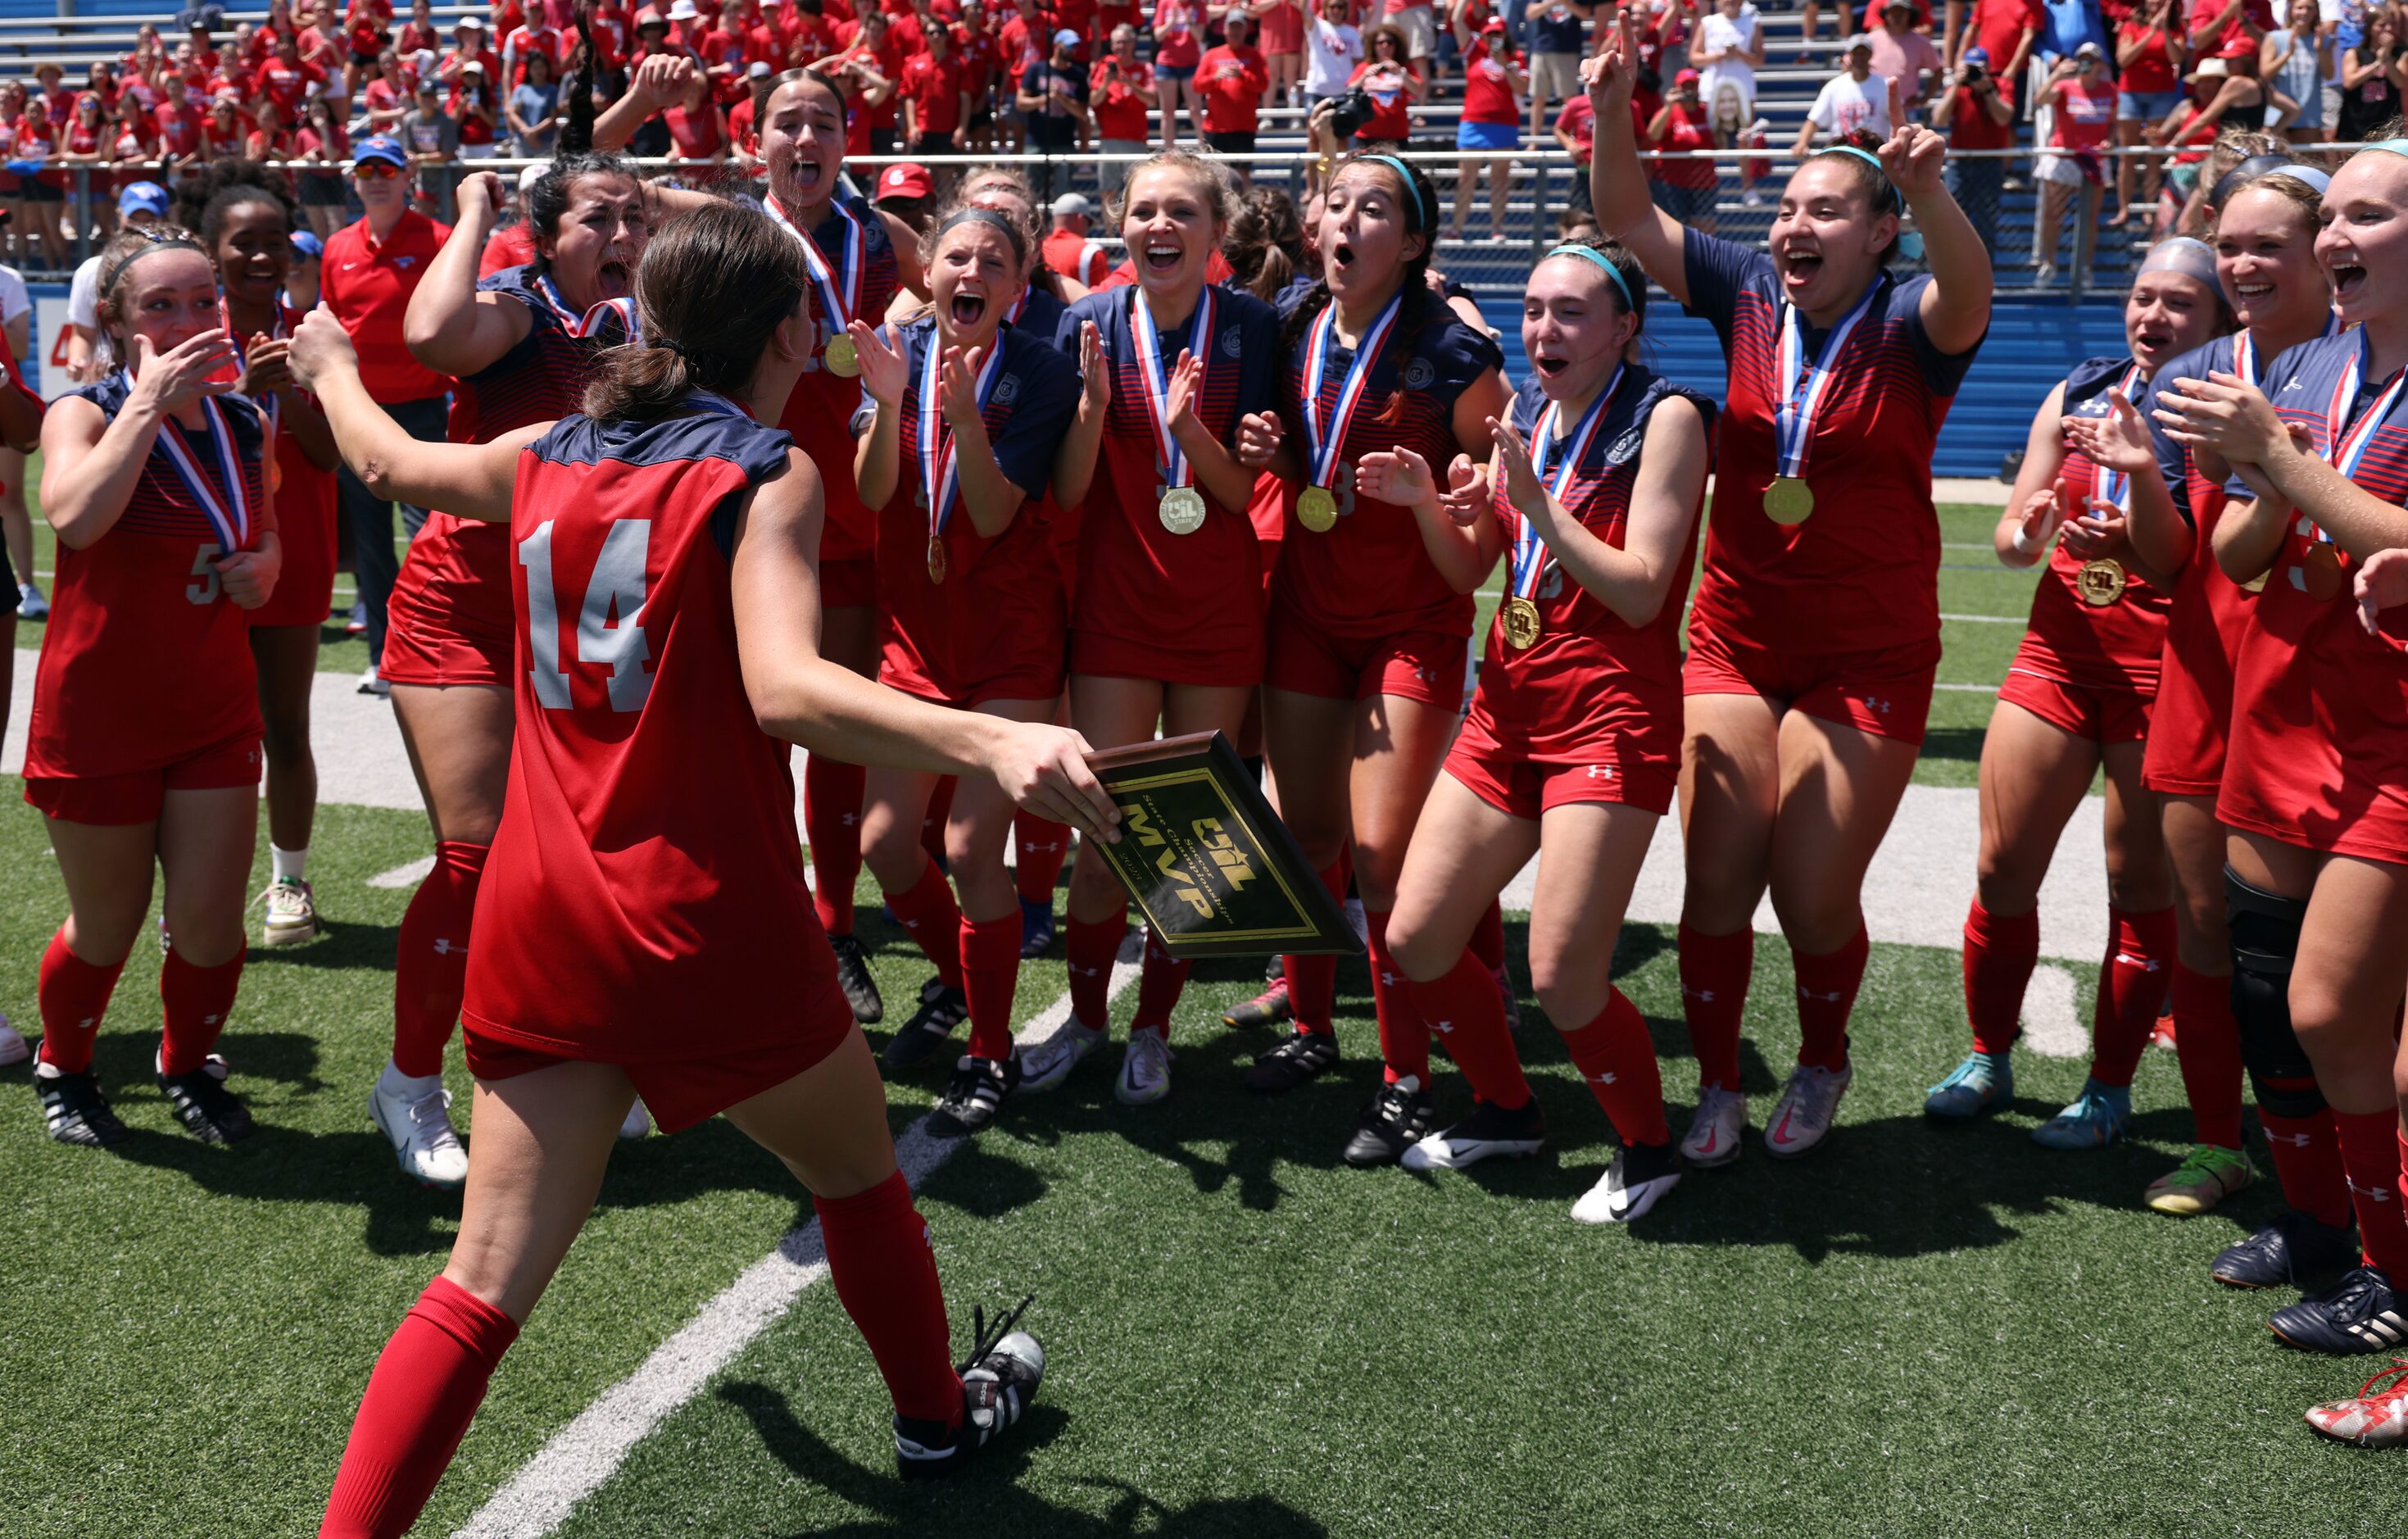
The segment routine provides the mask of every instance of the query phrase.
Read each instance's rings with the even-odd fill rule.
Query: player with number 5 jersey
[[[1768,892],[1792,955],[1800,1032],[1798,1059],[1766,1128],[1765,1148],[1778,1158],[1806,1154],[1828,1133],[1852,1074],[1846,1027],[1869,953],[1860,900],[1863,878],[1899,805],[1918,755],[1939,657],[1939,529],[1928,468],[1942,420],[1988,326],[1992,283],[1989,252],[1944,186],[1942,140],[1913,125],[1880,142],[1864,134],[1805,157],[1782,191],[1765,253],[1685,228],[1649,202],[1629,107],[1640,58],[1627,15],[1583,66],[1598,128],[1590,183],[1601,226],[1631,250],[1655,283],[1717,328],[1730,378],[1717,440],[1717,491],[1689,633],[1682,798],[1686,873],[1679,946],[1684,1008],[1700,1071],[1700,1101],[1682,1147],[1691,1163],[1716,1165],[1737,1158],[1748,1115],[1739,1079],[1739,1034],[1754,962],[1753,914]],[[1910,237],[1921,245],[1929,275],[1897,278],[1889,266]]]
[[[408,1529],[451,1459],[491,1374],[565,1258],[598,1193],[622,1115],[639,1093],[668,1130],[723,1113],[810,1187],[837,1296],[863,1330],[894,1404],[897,1472],[910,1479],[950,1474],[1024,1416],[1041,1381],[1044,1355],[1025,1332],[979,1341],[957,1372],[926,1226],[896,1165],[878,1072],[841,993],[805,883],[785,743],[836,745],[875,764],[993,781],[1007,797],[1107,839],[1117,815],[1070,731],[916,702],[820,656],[815,554],[822,513],[818,471],[773,422],[814,350],[806,270],[791,238],[757,212],[722,204],[679,217],[649,243],[637,280],[643,345],[612,351],[580,413],[477,446],[416,443],[366,397],[341,329],[314,315],[295,337],[294,366],[322,399],[348,462],[366,478],[469,517],[506,525],[516,565],[516,726],[509,796],[477,913],[464,1019],[477,1127],[457,1244],[377,1362],[334,1483],[322,1534],[382,1536]]]

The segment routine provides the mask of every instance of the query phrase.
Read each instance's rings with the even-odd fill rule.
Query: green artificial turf
[[[1237,1072],[1271,1038],[1223,1029],[1217,1013],[1258,985],[1251,963],[1201,965],[1178,1017],[1174,1095],[1145,1110],[1111,1099],[1114,1047],[1050,1096],[1027,1098],[929,1180],[923,1203],[965,1342],[969,1306],[1031,1292],[1053,1371],[1025,1433],[956,1486],[896,1485],[879,1382],[829,1287],[820,1285],[644,1443],[562,1531],[580,1535],[857,1533],[1133,1534],[2390,1534],[2405,1463],[2319,1443],[2298,1419],[2305,1404],[2351,1389],[2372,1366],[2281,1350],[2260,1323],[2277,1299],[2222,1291],[2205,1274],[2213,1252],[2275,1211],[2269,1187],[2188,1223],[2142,1211],[2140,1188],[2176,1159],[2189,1128],[2171,1055],[2151,1053],[2136,1087],[2136,1142],[2096,1155],[2050,1155],[2024,1135],[2079,1087],[2083,1065],[2023,1056],[2014,1111],[1984,1127],[1928,1127],[1919,1096],[1964,1050],[1954,953],[1877,945],[1854,1029],[1858,1075],[1831,1142],[1813,1158],[1697,1172],[1633,1230],[1575,1227],[1565,1213],[1610,1158],[1604,1123],[1532,1002],[1522,1042],[1552,1125],[1546,1156],[1436,1178],[1345,1169],[1337,1153],[1377,1073],[1362,967],[1340,968],[1341,1070],[1281,1101],[1244,1094]],[[224,1049],[265,1130],[238,1147],[206,1149],[179,1133],[146,1072],[156,1028],[155,953],[136,951],[98,1057],[136,1139],[112,1154],[61,1147],[43,1137],[22,1067],[0,1072],[0,1277],[16,1318],[0,1345],[0,1534],[280,1534],[310,1532],[376,1351],[445,1252],[458,1200],[405,1184],[363,1107],[388,1044],[393,935],[408,893],[362,885],[427,848],[415,814],[324,809],[311,870],[335,934],[307,948],[254,954]],[[717,1122],[619,1151],[599,1211],[503,1371],[419,1532],[449,1533],[557,1430],[777,1241],[806,1207],[778,1166]],[[0,1004],[31,1026],[34,963],[64,904],[36,817],[22,809],[0,825]],[[1677,1130],[1694,1097],[1669,934],[1634,926],[1619,956],[1623,985],[1655,1024]],[[1766,938],[1749,1009],[1745,1083],[1760,1125],[1797,1038],[1784,946]],[[908,1000],[925,970],[867,900],[861,924],[889,1000]],[[1023,1015],[1050,1003],[1065,981],[1058,954],[1024,969]],[[893,1086],[896,1126],[927,1109],[940,1065]],[[1459,1079],[1440,1069],[1441,1111],[1466,1103]]]

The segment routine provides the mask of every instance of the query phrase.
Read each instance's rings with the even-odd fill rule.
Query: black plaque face
[[[1123,812],[1120,841],[1096,846],[1168,951],[1179,957],[1289,954],[1361,954],[1362,945],[1226,741],[1218,732],[1170,739],[1096,755],[1087,761]]]

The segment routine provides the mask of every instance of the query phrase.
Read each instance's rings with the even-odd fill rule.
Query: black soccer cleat
[[[965,1412],[959,1428],[898,1417],[895,1420],[898,1476],[906,1480],[933,1480],[952,1475],[1024,1417],[1039,1393],[1045,1369],[1044,1350],[1030,1334],[1010,1329],[1033,1299],[1032,1294],[994,1324],[992,1340],[982,1310],[974,1314],[976,1338],[971,1355],[961,1367]]]
[[[851,934],[828,936],[836,958],[838,981],[856,1022],[865,1025],[875,1024],[882,1020],[883,1009],[882,996],[868,970],[858,939]]]
[[[2297,1303],[2276,1311],[2269,1318],[2269,1326],[2280,1339],[2294,1346],[2337,1355],[2358,1355],[2400,1348],[2408,1342],[2408,1302],[2380,1269],[2369,1264],[2353,1269],[2329,1289],[2304,1297]]]
[[[1340,1054],[1334,1035],[1323,1032],[1290,1032],[1280,1043],[1259,1055],[1241,1078],[1246,1088],[1258,1094],[1272,1095],[1284,1094],[1336,1066]]]
[[[2306,1287],[2312,1280],[2333,1276],[2354,1266],[2360,1255],[2353,1228],[2333,1227],[2294,1209],[2219,1254],[2211,1268],[2214,1280],[2240,1288]]]
[[[222,1057],[209,1055],[201,1068],[180,1075],[161,1074],[158,1080],[173,1109],[187,1130],[205,1143],[227,1143],[248,1137],[255,1129],[251,1114],[223,1085],[230,1070]]]
[[[1263,992],[1254,999],[1233,1006],[1222,1015],[1226,1026],[1239,1029],[1274,1026],[1293,1019],[1294,1012],[1289,988],[1283,970],[1268,979]]]
[[[960,1058],[955,1071],[927,1124],[930,1135],[940,1138],[956,1138],[977,1133],[995,1123],[1003,1101],[1021,1086],[1022,1063],[1016,1051],[1007,1059],[1001,1061],[967,1056]]]
[[[967,996],[960,988],[946,988],[933,980],[923,989],[922,1003],[909,1022],[896,1032],[882,1054],[883,1066],[892,1072],[913,1067],[944,1047],[954,1028],[968,1018]]]
[[[105,1148],[126,1141],[131,1132],[113,1112],[93,1071],[70,1073],[38,1060],[33,1074],[33,1085],[50,1138],[65,1144]]]
[[[1430,1130],[1434,1118],[1431,1098],[1414,1076],[1385,1085],[1359,1115],[1356,1127],[1342,1154],[1347,1163],[1360,1168],[1396,1163]]]
[[[1520,1107],[1510,1110],[1486,1101],[1477,1101],[1468,1116],[1442,1130],[1426,1136],[1402,1154],[1401,1163],[1407,1170],[1459,1169],[1491,1157],[1526,1157],[1538,1153],[1544,1143],[1545,1127],[1542,1111],[1535,1094]]]

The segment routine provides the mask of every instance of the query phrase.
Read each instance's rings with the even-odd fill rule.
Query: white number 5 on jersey
[[[620,712],[639,712],[646,702],[652,676],[643,667],[651,655],[642,626],[651,521],[626,518],[610,524],[578,614],[577,647],[579,662],[610,670],[607,689],[611,709]],[[531,683],[539,705],[568,710],[572,705],[569,677],[561,659],[561,627],[552,566],[553,521],[547,520],[517,546],[519,561],[527,574]]]

